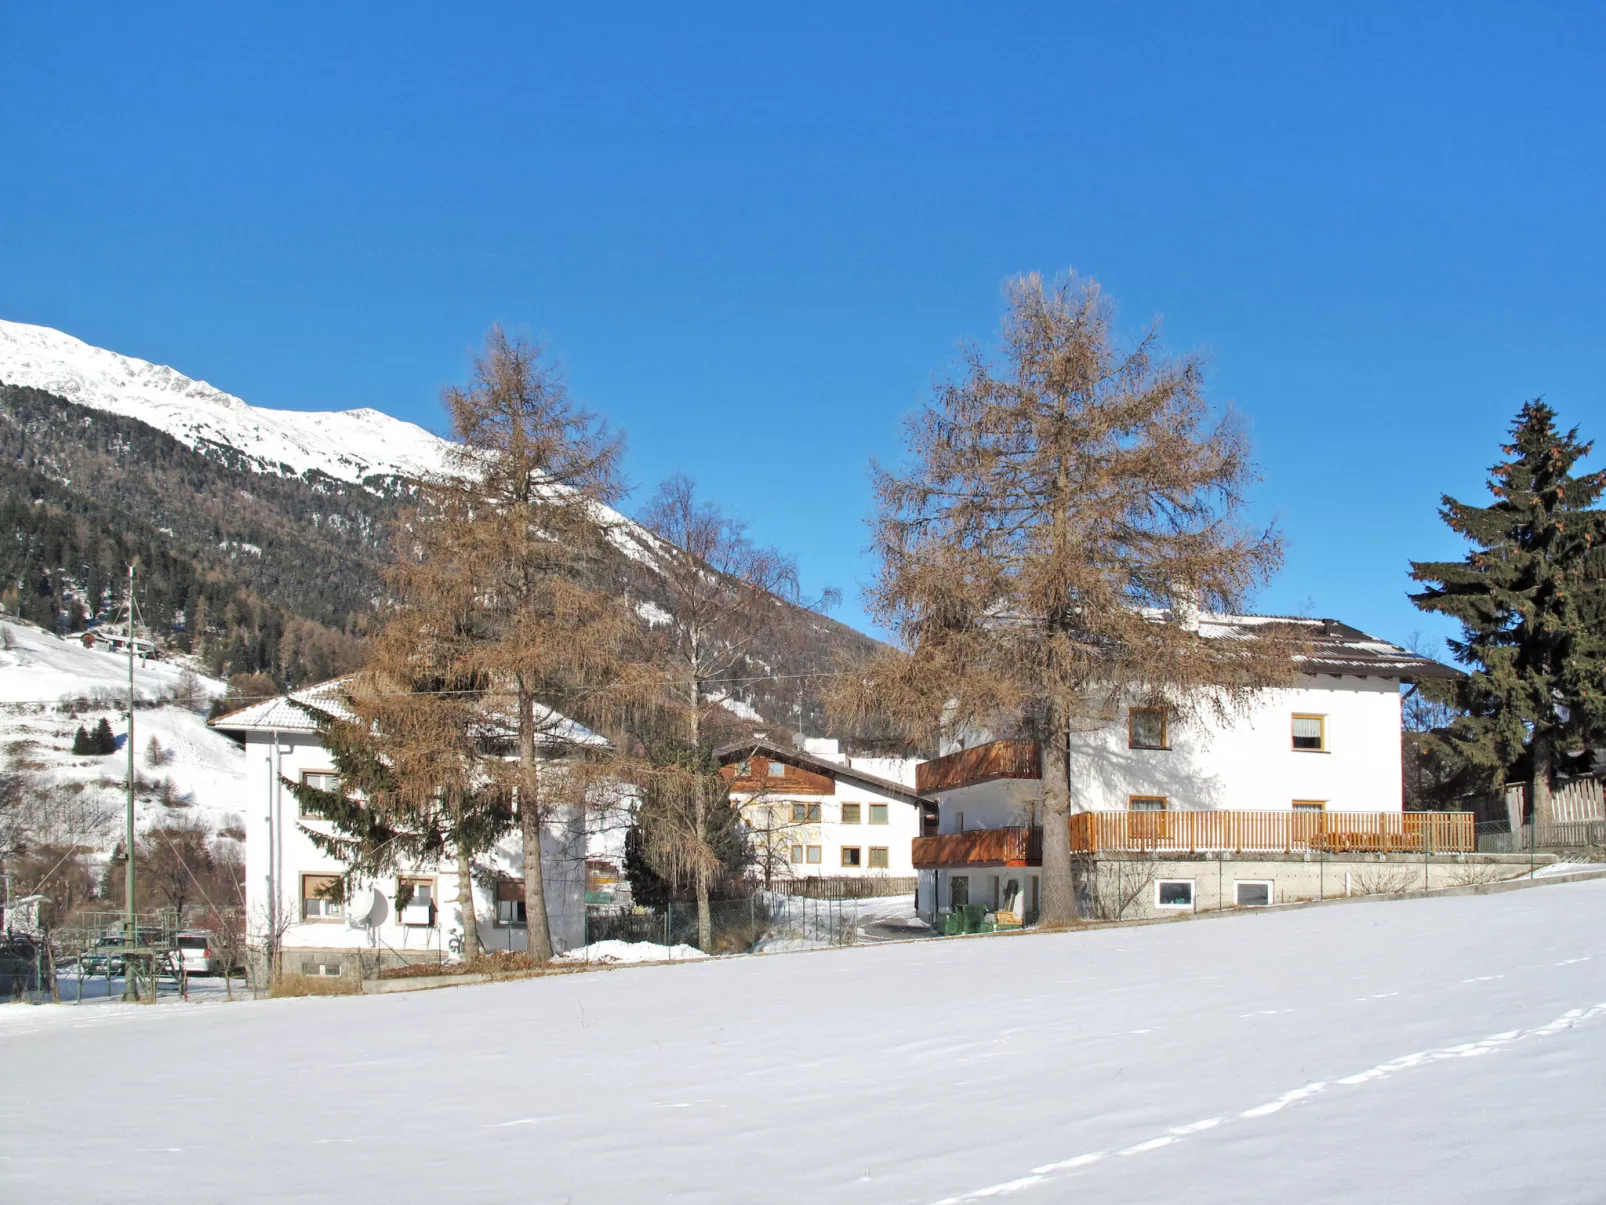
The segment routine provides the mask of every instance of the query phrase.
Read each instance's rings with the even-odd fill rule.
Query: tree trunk
[[[460,844],[457,850],[458,900],[463,930],[462,958],[471,961],[481,955],[483,948],[477,931],[477,919],[473,894],[472,868],[467,849]]]
[[[1533,839],[1536,846],[1549,835],[1553,815],[1552,798],[1554,763],[1551,733],[1536,731],[1531,744],[1532,762],[1532,777]]]
[[[518,708],[520,775],[519,806],[523,861],[528,954],[538,962],[550,961],[553,953],[545,896],[542,857],[542,828],[537,764],[535,759],[533,697],[521,682],[519,686]]]
[[[706,953],[711,952],[712,938],[707,861],[707,803],[703,772],[703,752],[701,744],[700,702],[701,680],[694,672],[691,681],[691,697],[692,701],[691,730],[695,760],[694,801],[694,819],[697,856],[695,878],[698,924],[698,947]]]
[[[1059,707],[1050,707],[1048,724],[1041,745],[1041,767],[1043,794],[1042,884],[1039,923],[1050,926],[1074,924],[1078,920],[1069,832],[1070,797],[1069,736],[1069,719]]]

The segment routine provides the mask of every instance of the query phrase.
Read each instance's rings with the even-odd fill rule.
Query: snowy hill
[[[170,368],[95,347],[55,329],[0,320],[0,382],[46,390],[89,408],[135,418],[197,449],[209,444],[227,446],[251,458],[260,472],[279,473],[287,466],[294,475],[313,469],[355,484],[371,474],[408,474],[439,467],[448,443],[420,427],[369,408],[327,413],[263,409]]]
[[[89,825],[83,836],[103,854],[115,844],[125,805],[128,662],[123,656],[92,649],[21,623],[0,622],[0,750],[5,754],[5,771],[26,775],[36,793],[64,787],[74,800],[76,820],[92,814],[108,818],[104,826]],[[245,775],[244,754],[231,739],[206,727],[204,707],[225,689],[223,682],[191,673],[170,661],[135,662],[135,696],[142,703],[135,716],[136,773],[141,782],[135,815],[140,829],[182,820],[199,821],[216,833],[238,827]],[[73,737],[79,725],[91,730],[104,716],[119,739],[119,751],[102,757],[73,755]],[[165,755],[160,764],[150,764],[145,753],[153,736]]]

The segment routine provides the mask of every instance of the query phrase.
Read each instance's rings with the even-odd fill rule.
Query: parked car
[[[79,955],[79,964],[84,975],[122,975],[124,968],[124,959],[120,952],[124,946],[124,936],[120,933],[110,933],[98,938],[92,946]],[[147,947],[158,943],[163,939],[158,931],[142,930],[136,935],[136,944]]]
[[[215,932],[208,930],[186,930],[178,933],[172,958],[175,971],[181,963],[185,975],[206,975],[223,974],[227,965],[227,952],[221,945]]]

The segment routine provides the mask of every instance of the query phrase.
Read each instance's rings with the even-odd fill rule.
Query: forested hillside
[[[363,637],[383,599],[389,525],[406,495],[396,477],[369,476],[359,485],[310,469],[299,475],[254,472],[255,461],[226,444],[200,440],[190,446],[137,419],[88,408],[41,390],[0,384],[0,601],[8,611],[65,635],[117,615],[129,559],[139,561],[139,607],[160,640],[200,655],[215,675],[266,674],[282,687],[320,680],[361,664]],[[874,644],[870,638],[822,615],[779,602],[787,619],[732,672],[729,692],[770,722],[822,731],[821,675]],[[654,599],[655,566],[620,553],[610,571],[615,590],[645,602]]]

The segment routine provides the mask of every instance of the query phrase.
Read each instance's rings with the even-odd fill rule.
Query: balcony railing
[[[1071,852],[1082,855],[1111,853],[1186,854],[1209,852],[1284,854],[1310,852],[1425,853],[1462,853],[1477,849],[1473,813],[1370,813],[1255,811],[1078,812],[1069,819]],[[1041,865],[1041,828],[1009,827],[914,839],[913,858],[916,869]]]
[[[1038,779],[1041,775],[1038,742],[1026,740],[998,740],[919,764],[916,768],[916,788],[919,793],[939,792],[999,779]]]
[[[995,867],[1040,865],[1042,828],[1018,826],[915,838],[913,842],[913,864],[918,869],[944,869],[952,867]]]

